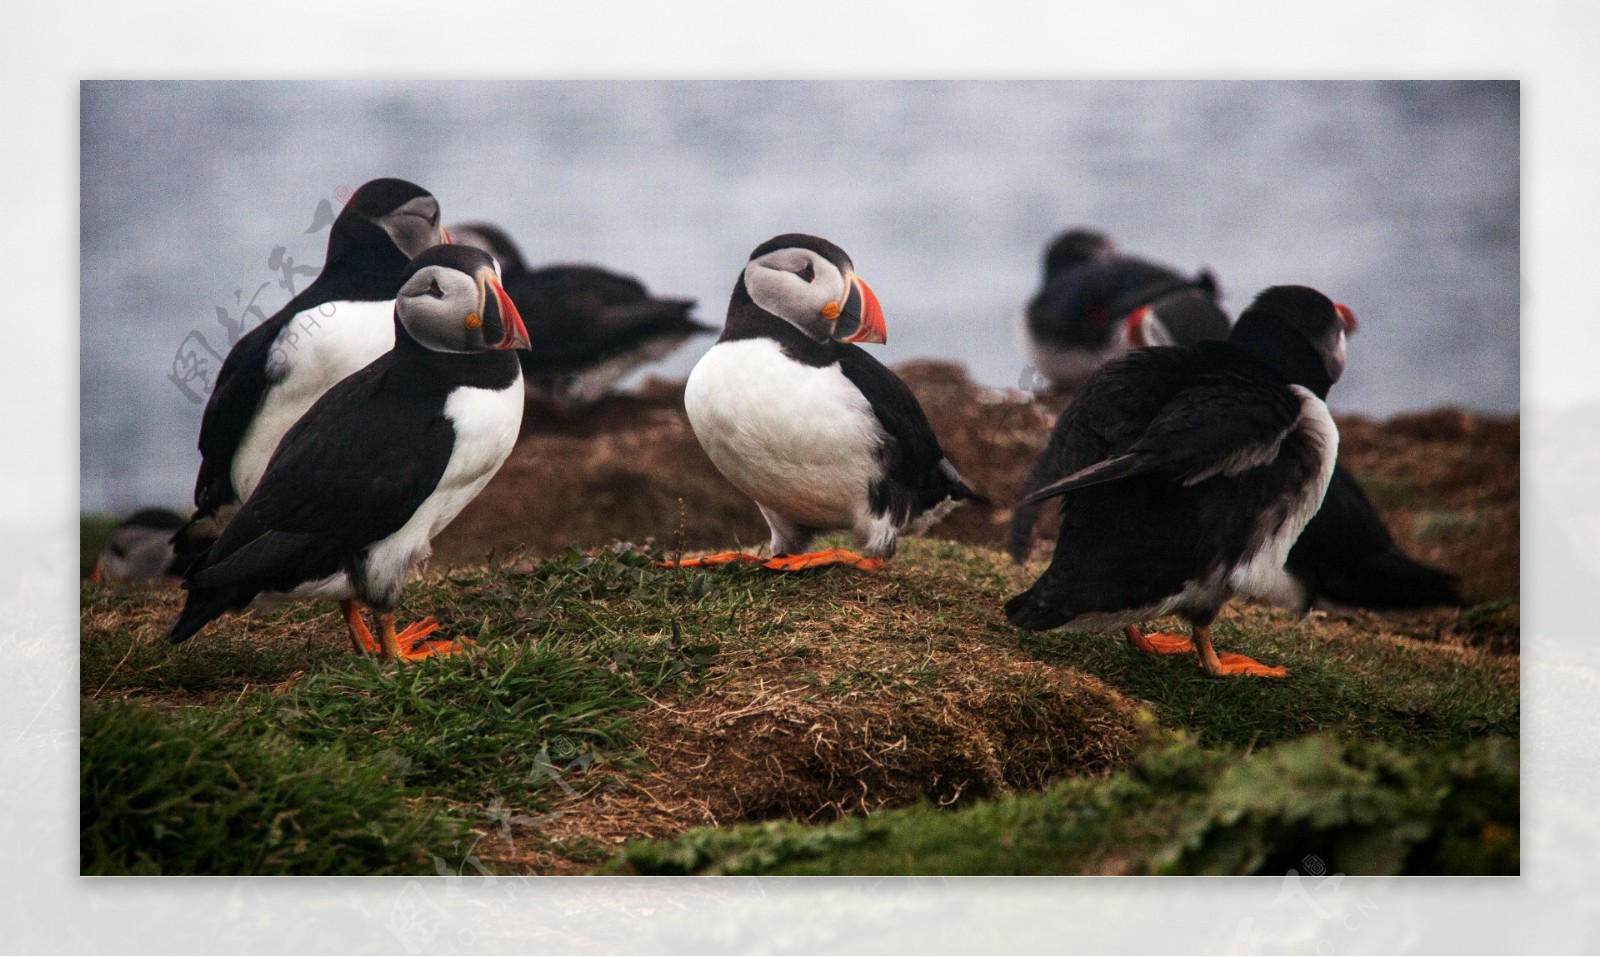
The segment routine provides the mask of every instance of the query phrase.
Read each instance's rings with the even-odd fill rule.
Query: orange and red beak
[[[837,341],[852,343],[873,343],[882,344],[886,342],[886,322],[878,299],[866,283],[852,273],[847,273],[846,278],[849,289],[846,299],[840,310],[834,336]]]
[[[531,345],[528,333],[519,312],[497,277],[485,271],[483,275],[483,313],[485,321],[491,318],[497,319],[504,332],[504,339],[494,348],[503,349],[528,349]]]
[[[1352,335],[1358,330],[1358,321],[1354,313],[1345,305],[1336,303],[1335,308],[1336,312],[1343,323],[1346,335]]]
[[[441,244],[453,244],[453,240],[450,235],[447,228],[441,224],[439,228]]]

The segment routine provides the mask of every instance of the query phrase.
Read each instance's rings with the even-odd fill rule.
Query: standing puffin
[[[185,519],[176,513],[163,508],[144,508],[135,512],[112,529],[90,576],[91,582],[109,584],[156,579],[173,573],[174,553],[172,535],[185,524]]]
[[[1401,549],[1350,472],[1337,462],[1323,504],[1292,548],[1278,583],[1257,597],[1303,614],[1315,606],[1388,610],[1462,604],[1456,576],[1414,560]],[[1162,296],[1134,309],[1123,320],[1123,335],[1095,357],[1083,352],[1073,370],[1090,373],[1128,349],[1162,345],[1192,346],[1201,341],[1226,339],[1231,323],[1214,298],[1215,282],[1207,272],[1192,287]],[[1049,285],[1029,310],[1054,302],[1058,312],[1069,288],[1075,296],[1092,286],[1099,301],[1133,302],[1147,297],[1151,270],[1166,271],[1127,258],[1111,259],[1111,241],[1085,229],[1065,233],[1049,251],[1047,270],[1065,278],[1054,299]],[[1024,561],[1031,549],[1042,500],[1020,503],[1013,511],[1007,550],[1015,560]],[[1025,494],[1063,476],[1049,453],[1041,454],[1023,487]],[[1358,327],[1351,313],[1347,332],[1353,335]]]
[[[1164,266],[1119,253],[1109,237],[1092,230],[1077,227],[1058,236],[1045,252],[1043,284],[1026,309],[1022,329],[1029,360],[1038,373],[1056,387],[1075,390],[1082,387],[1104,363],[1136,347],[1181,344],[1226,337],[1230,326],[1226,314],[1217,306],[1218,290],[1215,277],[1206,269],[1191,280]]]
[[[713,330],[690,317],[694,299],[654,297],[634,278],[589,265],[553,265],[530,270],[516,244],[503,229],[486,223],[457,224],[451,231],[455,241],[489,251],[501,263],[506,291],[532,325],[529,333],[541,342],[540,351],[520,353],[528,395],[562,404],[586,404],[598,400],[617,382],[638,366],[665,358],[693,336]]]
[[[282,436],[334,384],[388,352],[394,343],[394,297],[407,266],[416,253],[450,239],[441,226],[439,203],[425,189],[401,179],[383,178],[367,182],[354,193],[331,227],[324,266],[317,278],[276,313],[240,339],[226,357],[204,412],[198,442],[202,458],[194,493],[196,513],[179,538],[180,567],[192,561],[227,521],[232,508],[252,494]]]
[[[792,570],[835,561],[875,568],[894,554],[899,533],[919,534],[963,500],[980,498],[947,459],[910,388],[857,344],[886,342],[885,317],[873,292],[855,273],[850,258],[833,242],[803,234],[784,234],[757,246],[737,281],[722,336],[694,368],[686,384],[685,405],[694,432],[715,466],[732,484],[755,501],[771,530],[772,567]],[[806,553],[819,532],[849,530],[865,557],[843,550]],[[729,554],[683,564],[706,564],[749,557]]]
[[[1233,594],[1257,595],[1273,586],[1297,537],[1322,503],[1335,463],[1339,436],[1324,399],[1345,366],[1346,332],[1355,320],[1349,310],[1306,286],[1280,286],[1263,291],[1241,317],[1226,341],[1138,350],[1106,366],[1059,418],[1046,453],[1061,478],[1034,492],[1029,499],[1062,498],[1062,525],[1053,561],[1034,586],[1006,603],[1009,621],[1024,628],[1122,628],[1135,649],[1164,653],[1195,650],[1203,673],[1284,676],[1288,672],[1238,655],[1216,655],[1210,641],[1210,623]],[[1182,616],[1192,624],[1193,637],[1141,634],[1137,623],[1171,614]]]
[[[392,350],[330,389],[284,436],[253,493],[184,581],[188,599],[167,637],[181,643],[225,611],[242,609],[263,594],[340,601],[355,649],[389,658],[415,659],[450,650],[450,642],[422,640],[439,626],[430,617],[396,635],[393,612],[409,571],[429,555],[431,540],[480,492],[510,453],[520,428],[524,400],[520,366],[511,349],[528,347],[527,332],[516,309],[499,283],[495,261],[485,252],[462,246],[441,245],[422,252],[402,274],[393,314],[397,336]],[[379,631],[376,643],[361,618],[361,603],[373,607]]]

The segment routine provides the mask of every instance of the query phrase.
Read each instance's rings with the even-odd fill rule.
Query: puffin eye
[[[436,279],[430,279],[430,282],[427,293],[435,298],[443,298],[443,291]]]
[[[815,271],[811,262],[808,259],[801,268],[796,273],[800,278],[809,283],[812,282],[815,276]]]

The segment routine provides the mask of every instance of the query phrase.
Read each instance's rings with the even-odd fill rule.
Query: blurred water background
[[[962,361],[979,382],[1007,388],[1029,380],[1015,332],[1019,312],[1037,284],[1042,247],[1061,228],[1096,225],[1130,251],[1185,269],[1214,268],[1234,315],[1265,285],[1292,282],[1315,286],[1353,307],[1362,321],[1333,408],[1377,416],[1444,405],[1511,413],[1519,404],[1519,109],[1516,83],[1377,82],[248,82],[86,82],[81,89],[80,505],[85,512],[123,512],[140,505],[188,505],[205,378],[174,360],[226,353],[230,324],[272,314],[320,265],[328,231],[317,211],[369,178],[390,174],[417,181],[439,197],[448,223],[483,218],[507,227],[533,263],[590,260],[636,276],[658,293],[698,297],[701,318],[720,324],[735,278],[753,246],[781,231],[810,231],[840,243],[883,302],[890,326],[885,362],[937,356]],[[681,378],[712,341],[706,337],[651,371]]]

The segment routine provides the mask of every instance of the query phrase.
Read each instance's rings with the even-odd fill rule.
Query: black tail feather
[[[235,586],[215,589],[196,589],[189,591],[183,609],[168,631],[166,638],[169,643],[176,644],[186,641],[210,622],[226,612],[243,608],[253,599],[256,594],[254,590]]]

